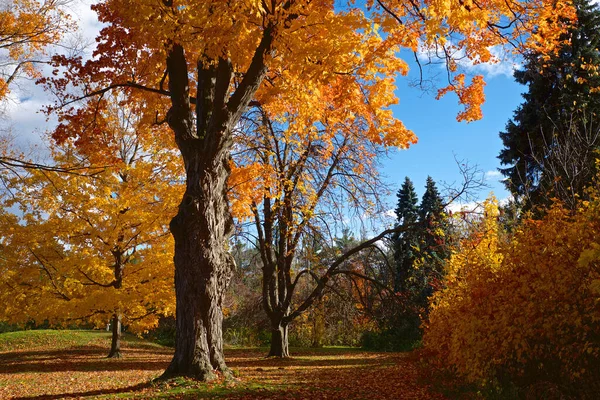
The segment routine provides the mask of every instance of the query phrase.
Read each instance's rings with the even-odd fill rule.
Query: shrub
[[[559,204],[554,205],[542,221],[526,220],[510,238],[504,235],[497,221],[498,211],[495,199],[485,203],[485,215],[478,227],[453,255],[450,260],[444,289],[432,297],[429,321],[425,329],[424,342],[427,349],[435,353],[438,366],[451,369],[470,382],[489,387],[515,385],[521,388],[549,385],[564,393],[574,392],[581,396],[599,389],[592,387],[600,377],[600,210],[599,201],[583,203],[574,216]]]

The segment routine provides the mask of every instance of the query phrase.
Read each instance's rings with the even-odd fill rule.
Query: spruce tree
[[[418,236],[414,228],[394,235],[392,239],[394,247],[394,255],[396,275],[394,282],[394,288],[396,292],[407,290],[407,279],[409,274],[413,267],[414,261],[416,257],[415,249],[418,245]],[[419,218],[418,207],[418,198],[411,180],[407,176],[404,182],[397,194],[398,202],[395,211],[397,218],[397,226],[403,225],[416,224]]]
[[[420,204],[412,183],[408,176],[397,195],[398,201],[396,212],[398,225],[412,224],[411,228],[393,237],[396,272],[395,287],[396,292],[400,292],[403,300],[390,323],[389,328],[390,340],[395,340],[400,348],[409,344],[421,336],[420,326],[422,317],[427,314],[428,304],[428,298],[433,292],[432,282],[440,277],[443,270],[443,264],[449,253],[446,243],[448,235],[448,222],[444,210],[442,199],[432,178],[427,178],[426,189]]]
[[[444,209],[443,200],[439,193],[434,180],[429,175],[426,182],[426,188],[419,209],[419,226],[420,240],[419,244],[420,252],[420,268],[417,269],[419,278],[415,279],[418,285],[415,291],[415,301],[425,309],[428,303],[427,298],[433,293],[432,283],[437,279],[442,277],[445,260],[449,257],[449,247],[448,243],[449,231],[449,224]]]
[[[575,0],[578,19],[572,29],[566,34],[565,43],[556,54],[548,56],[537,53],[527,54],[524,69],[514,72],[515,81],[528,86],[528,91],[523,94],[524,100],[500,134],[504,147],[499,156],[500,162],[508,167],[501,169],[507,187],[519,201],[525,210],[547,205],[552,197],[558,197],[569,206],[575,206],[576,194],[581,196],[594,175],[595,150],[600,140],[594,133],[600,113],[600,76],[596,68],[600,67],[600,9],[588,0]]]

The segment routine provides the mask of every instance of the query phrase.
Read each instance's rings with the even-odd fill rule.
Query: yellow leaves
[[[484,208],[485,216],[477,231],[452,256],[445,289],[434,296],[429,322],[425,335],[426,346],[437,352],[441,358],[468,380],[480,383],[493,379],[498,369],[513,378],[539,373],[535,360],[548,360],[559,366],[561,378],[568,380],[583,374],[582,370],[592,362],[597,362],[598,353],[588,348],[598,348],[599,342],[590,340],[590,332],[597,332],[600,310],[597,306],[600,298],[600,245],[595,241],[600,233],[598,207],[599,202],[597,193],[592,202],[583,203],[576,215],[572,215],[560,205],[556,204],[542,221],[526,221],[510,240],[502,240],[503,234],[497,221],[497,208],[490,202]]]
[[[0,263],[0,271],[5,266],[19,274],[0,274],[0,283],[6,283],[9,289],[0,292],[0,302],[10,304],[5,314],[0,316],[14,322],[51,319],[52,324],[90,316],[89,321],[99,326],[106,323],[106,315],[118,308],[124,313],[124,323],[130,323],[133,330],[142,331],[157,323],[157,315],[147,316],[150,307],[156,314],[169,315],[174,309],[173,276],[173,241],[168,232],[168,224],[175,212],[182,193],[181,171],[176,161],[177,155],[171,148],[163,146],[160,152],[152,152],[163,139],[163,132],[134,129],[139,120],[104,115],[108,132],[100,138],[106,146],[94,146],[93,157],[103,168],[85,167],[89,159],[81,154],[93,151],[85,146],[80,153],[69,145],[53,148],[53,157],[58,166],[66,168],[78,165],[83,175],[33,171],[30,175],[7,181],[15,196],[11,201],[21,206],[23,216],[0,215],[0,232],[11,232],[2,239],[12,244]],[[118,126],[118,119],[128,126]],[[127,114],[121,105],[122,117]],[[117,273],[121,268],[122,276]]]
[[[0,42],[7,58],[2,60],[4,78],[0,78],[0,101],[9,93],[9,85],[12,80],[22,74],[35,78],[39,77],[38,72],[31,61],[40,62],[46,46],[57,43],[63,34],[73,28],[68,16],[60,9],[63,5],[59,2],[54,0],[8,0],[3,2],[2,9],[0,9]]]

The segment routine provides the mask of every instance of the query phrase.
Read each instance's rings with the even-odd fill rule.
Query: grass
[[[73,347],[98,344],[103,345],[106,338],[110,338],[110,333],[106,332],[90,331],[83,330],[71,331],[65,335],[64,331],[52,330],[30,330],[28,331],[21,331],[9,332],[0,334],[0,352],[3,352],[22,349],[31,349],[52,347],[55,350]]]
[[[106,359],[110,341],[110,333],[94,331],[61,331],[45,330],[5,333],[0,335],[0,398],[26,399],[58,399],[67,397],[109,399],[115,398],[128,399],[284,399],[292,398],[331,399],[395,399],[400,398],[423,399],[442,399],[442,395],[432,391],[428,383],[424,382],[414,360],[406,353],[379,353],[340,347],[317,349],[291,348],[291,359],[265,359],[266,349],[246,348],[226,349],[227,362],[236,377],[233,381],[217,380],[208,384],[185,378],[177,378],[166,381],[153,382],[166,368],[172,355],[172,349],[129,336],[124,337],[122,359]]]

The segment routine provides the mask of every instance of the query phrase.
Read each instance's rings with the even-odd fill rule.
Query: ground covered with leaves
[[[110,337],[107,332],[82,331],[26,331],[0,334],[0,399],[19,399],[104,398],[131,398],[140,399],[163,398],[282,399],[440,399],[444,398],[427,384],[417,365],[418,361],[408,353],[376,353],[347,348],[292,349],[293,357],[285,360],[264,358],[267,349],[229,349],[226,353],[228,363],[237,378],[233,381],[218,381],[207,385],[192,380],[176,379],[163,382],[151,382],[167,367],[173,350],[128,336],[123,343],[123,359],[106,359]]]

